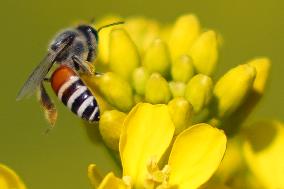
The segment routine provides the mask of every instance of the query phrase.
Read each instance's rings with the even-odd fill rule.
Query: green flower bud
[[[182,82],[176,82],[172,81],[168,83],[170,84],[169,85],[171,93],[173,97],[183,97],[185,92],[186,86],[186,84]]]
[[[185,99],[181,97],[179,97],[171,100],[168,104],[168,108],[173,122],[175,126],[175,135],[177,135],[178,134],[189,126],[191,125],[191,121],[193,113],[193,108],[191,104]]]
[[[128,82],[127,82],[114,73],[110,72],[103,74],[99,79],[98,83],[99,89],[102,94],[107,101],[113,106],[117,108],[118,110],[126,112],[130,110],[134,104],[133,99],[132,89]]]
[[[116,110],[113,110],[109,111],[105,111],[101,116],[99,123],[99,128],[101,135],[107,146],[114,150],[118,151],[119,144],[119,140],[121,132],[123,127],[123,123],[126,116],[126,114],[122,112]]]
[[[132,73],[135,68],[139,65],[140,61],[138,52],[137,48],[134,43],[131,39],[126,31],[122,29],[116,29],[111,31],[110,36],[110,47],[109,51],[110,69],[126,80],[130,79]]]
[[[185,93],[185,97],[192,105],[195,113],[199,113],[202,109],[208,105],[212,96],[213,83],[211,78],[205,75],[201,74],[197,74],[189,81],[186,87]]]
[[[189,54],[192,58],[193,59],[193,63],[198,73],[206,74],[207,75],[211,75],[215,69],[218,57],[218,46],[217,37],[215,32],[211,30],[208,31],[203,33],[202,33],[192,46],[189,52]]]
[[[198,36],[200,32],[200,25],[198,20],[196,16],[194,15],[188,14],[182,16],[178,18],[172,30],[171,37],[170,35],[169,42],[169,46],[170,50],[173,60],[182,55],[187,53],[191,46]]]
[[[142,95],[146,94],[145,93],[145,89],[146,83],[150,76],[147,70],[143,67],[140,67],[135,69],[132,75],[132,80],[133,86],[137,94]]]
[[[243,102],[250,91],[251,91],[256,74],[256,71],[254,67],[247,64],[243,64],[236,67],[230,70],[223,76],[219,80],[216,84],[213,91],[215,99],[212,105],[213,111],[219,117],[226,117],[232,114]]]
[[[142,62],[143,66],[149,71],[149,73],[159,72],[162,76],[166,77],[169,75],[170,65],[171,64],[170,59],[170,55],[168,49],[166,45],[162,40],[158,39],[154,40],[150,47],[147,50],[145,54],[145,56]]]
[[[186,55],[184,55],[176,59],[176,61],[174,61],[171,70],[171,74],[174,81],[176,81],[187,82],[192,76],[193,78],[194,72],[194,67],[192,61],[192,59]]]
[[[155,104],[159,104],[159,103],[163,104],[168,103],[171,97],[171,94],[168,83],[167,82],[161,75],[157,73],[153,73],[148,80],[146,84],[145,95],[145,97],[146,101]]]

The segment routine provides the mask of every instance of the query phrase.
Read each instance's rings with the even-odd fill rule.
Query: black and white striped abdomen
[[[98,105],[96,100],[94,96],[91,92],[77,75],[73,71],[73,70],[66,66],[61,66],[53,73],[51,81],[52,87],[56,93],[58,97],[63,103],[65,105],[75,114],[83,119],[91,122],[98,121],[100,113]]]

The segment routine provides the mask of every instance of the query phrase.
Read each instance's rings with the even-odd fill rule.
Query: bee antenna
[[[119,21],[121,22],[116,22],[106,25],[105,25],[101,27],[97,30],[99,34],[100,30],[101,30],[108,27],[116,25],[124,24],[126,22],[122,21]]]

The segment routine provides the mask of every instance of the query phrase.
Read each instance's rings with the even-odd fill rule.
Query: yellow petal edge
[[[175,141],[170,155],[168,164],[169,164],[171,172],[169,178],[169,183],[172,185],[178,185],[180,189],[193,189],[197,188],[203,184],[211,177],[218,167],[224,155],[226,147],[226,143],[227,139],[223,131],[204,123],[201,123],[187,129],[180,134]]]

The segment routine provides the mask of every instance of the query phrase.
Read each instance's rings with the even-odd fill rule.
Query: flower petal
[[[1,164],[0,165],[0,188],[3,189],[13,189],[11,188],[19,189],[23,189],[27,188],[25,186],[17,174],[12,170],[6,166]]]
[[[99,189],[126,189],[130,188],[124,183],[124,181],[117,177],[111,172],[106,175],[98,188]]]
[[[98,187],[102,181],[103,179],[103,178],[98,169],[96,165],[94,164],[90,164],[88,167],[88,172],[87,170],[88,177],[93,188],[98,188]]]
[[[223,131],[204,123],[198,124],[184,131],[179,135],[174,143],[169,159],[168,166],[169,164],[170,170],[169,183],[172,185],[178,185],[180,189],[190,189],[199,187],[207,181],[217,169],[223,157],[226,147],[226,137]]]
[[[249,167],[253,173],[263,184],[267,188],[284,188],[284,163],[283,159],[284,155],[284,124],[276,121],[267,121],[265,122],[260,122],[256,123],[249,127],[245,134],[247,136],[243,147],[244,151],[245,158],[247,162]]]
[[[132,180],[134,185],[138,188],[143,186],[146,178],[147,170],[147,165],[151,159],[155,158],[156,161],[159,161],[161,157],[164,153],[168,147],[172,139],[174,132],[174,126],[171,119],[168,109],[166,105],[153,105],[146,103],[141,103],[134,107],[131,111],[126,118],[120,141],[120,153],[123,169],[123,176],[130,176]]]

